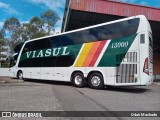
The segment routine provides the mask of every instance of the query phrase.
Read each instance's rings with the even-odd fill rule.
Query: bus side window
[[[140,43],[143,44],[145,43],[145,34],[141,34],[140,37]]]
[[[37,50],[46,48],[46,37],[45,39],[41,39],[41,40],[34,41],[34,48],[33,46],[32,50]]]
[[[34,42],[30,42],[26,43],[26,44],[23,49],[22,53],[29,51],[32,51],[34,48]]]

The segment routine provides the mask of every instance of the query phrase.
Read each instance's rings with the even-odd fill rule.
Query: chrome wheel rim
[[[101,81],[100,77],[96,76],[93,76],[91,80],[92,85],[95,86],[99,86]]]
[[[77,75],[74,80],[76,85],[78,85],[82,84],[82,77],[79,75]]]

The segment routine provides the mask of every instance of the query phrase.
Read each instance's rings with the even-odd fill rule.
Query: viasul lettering
[[[26,52],[26,57],[29,58],[38,58],[47,57],[58,56],[62,56],[69,55],[70,51],[69,52],[68,47],[58,47],[60,48],[56,48],[41,50],[39,50],[35,51],[37,50]]]

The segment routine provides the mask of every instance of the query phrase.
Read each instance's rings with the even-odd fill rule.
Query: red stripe
[[[108,40],[104,40],[103,42],[102,40],[96,52],[95,53],[93,58],[89,65],[89,67],[90,67],[94,66],[101,52],[107,41]]]

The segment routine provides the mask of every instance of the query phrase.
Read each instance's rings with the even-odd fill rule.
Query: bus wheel
[[[103,89],[104,87],[104,81],[103,77],[101,73],[95,72],[96,73],[92,73],[89,77],[89,81],[88,79],[89,85],[90,87],[94,89]]]
[[[18,79],[22,80],[23,79],[23,75],[22,71],[19,71],[17,77],[18,75]]]
[[[74,74],[72,78],[73,84],[77,87],[84,87],[86,83],[84,76],[81,72],[78,72]]]

